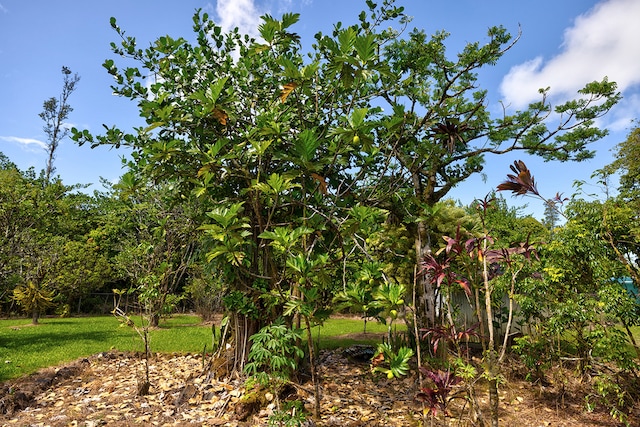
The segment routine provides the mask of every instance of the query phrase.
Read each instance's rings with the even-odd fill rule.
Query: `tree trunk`
[[[315,357],[315,353],[313,343],[312,333],[310,321],[308,316],[304,316],[306,330],[307,332],[307,342],[308,346],[310,367],[315,396],[314,409],[314,418],[319,421],[320,417],[320,409],[321,407],[320,402],[321,398],[319,380],[317,371],[317,367]]]
[[[499,419],[499,415],[498,372],[499,368],[495,345],[492,304],[491,298],[492,294],[492,289],[489,282],[487,259],[484,255],[487,251],[487,240],[486,237],[483,241],[482,253],[483,255],[483,279],[485,294],[485,306],[487,325],[489,336],[488,348],[485,355],[486,361],[489,392],[489,400],[491,423],[491,427],[498,427]]]
[[[233,313],[231,316],[232,325],[231,326],[232,335],[231,340],[234,346],[234,353],[233,370],[240,372],[244,371],[244,367],[247,360],[251,344],[249,338],[254,334],[258,332],[262,326],[258,321],[238,313]]]
[[[417,226],[417,231],[415,240],[417,275],[414,282],[416,287],[416,298],[417,302],[416,309],[416,322],[420,328],[429,328],[436,325],[436,301],[437,297],[436,290],[428,275],[420,272],[422,270],[421,265],[426,256],[431,253],[431,249],[430,240],[428,234],[427,225],[424,221],[420,221]]]
[[[158,312],[154,312],[149,315],[149,327],[153,328],[157,328],[159,325],[160,315]]]
[[[33,325],[37,325],[39,321],[39,311],[37,310],[33,310],[32,313],[32,323]]]

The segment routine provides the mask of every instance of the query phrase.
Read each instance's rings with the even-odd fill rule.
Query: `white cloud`
[[[26,148],[30,149],[35,146],[42,150],[47,148],[47,144],[39,140],[34,139],[17,137],[11,136],[0,136],[0,140],[12,143],[16,143],[21,145]]]
[[[261,23],[260,16],[267,14],[275,15],[274,18],[279,18],[281,14],[292,11],[301,6],[309,6],[314,0],[263,0],[258,7],[258,0],[217,0],[214,4],[209,3],[203,8],[206,12],[215,17],[216,23],[226,32],[238,27],[241,34],[248,34],[253,37],[259,39],[258,27]]]
[[[260,23],[260,16],[265,13],[259,10],[253,0],[218,0],[215,8],[215,12],[218,18],[217,23],[225,32],[238,27],[241,34],[248,34],[255,37],[258,34],[257,29]]]
[[[572,26],[565,30],[561,51],[555,56],[547,60],[538,57],[512,68],[501,83],[501,91],[507,104],[515,108],[525,107],[529,103],[539,99],[538,89],[550,87],[552,96],[565,98],[574,97],[577,90],[583,87],[585,83],[601,79],[606,76],[611,81],[617,82],[619,90],[624,91],[640,83],[640,26],[637,22],[640,15],[640,0],[604,0],[584,14],[577,17]]]
[[[636,120],[640,119],[640,93],[633,93],[631,94],[627,94],[611,113],[609,119],[608,128],[614,132],[622,132],[626,133],[631,129],[637,126]]]

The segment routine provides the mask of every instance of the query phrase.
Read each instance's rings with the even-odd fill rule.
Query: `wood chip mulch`
[[[203,364],[201,355],[156,355],[149,361],[150,383],[149,395],[138,396],[145,361],[138,355],[113,351],[97,355],[55,368],[50,368],[29,376],[0,384],[0,426],[230,426],[267,426],[275,405],[268,399],[257,405],[249,405],[246,398],[249,393],[244,387],[244,381],[238,378],[214,378]],[[394,426],[444,425],[441,416],[433,420],[428,416],[424,419],[422,408],[415,398],[418,388],[418,379],[414,374],[402,379],[388,380],[383,376],[370,374],[369,365],[347,358],[343,352],[321,352],[319,359],[319,374],[322,382],[321,419],[309,420],[302,426],[371,427]],[[552,385],[544,390],[524,382],[509,379],[509,388],[501,391],[501,426],[551,427],[618,426],[606,413],[598,412],[587,413],[582,405],[584,397],[578,395],[573,403],[560,399]],[[306,381],[294,390],[290,398],[301,400],[310,413],[313,407],[312,383]],[[453,418],[447,421],[448,425],[473,426],[470,420]]]

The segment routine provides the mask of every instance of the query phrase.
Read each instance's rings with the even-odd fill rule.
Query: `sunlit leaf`
[[[213,117],[221,124],[225,127],[227,125],[228,115],[225,111],[219,108],[215,108],[212,112]]]
[[[281,102],[284,103],[290,94],[292,93],[294,89],[298,87],[298,83],[294,82],[284,84],[279,97]]]
[[[311,173],[312,178],[318,182],[318,187],[321,193],[325,195],[327,194],[327,184],[324,178],[320,175],[316,173]]]
[[[516,195],[524,195],[528,194],[539,195],[534,179],[523,161],[517,160],[510,167],[515,175],[509,174],[508,173],[506,181],[497,186],[498,191],[511,191]]]

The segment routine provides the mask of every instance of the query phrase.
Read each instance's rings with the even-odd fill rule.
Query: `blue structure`
[[[620,283],[621,283],[630,295],[635,297],[638,304],[640,304],[640,292],[638,288],[630,277],[624,277],[616,279]]]

